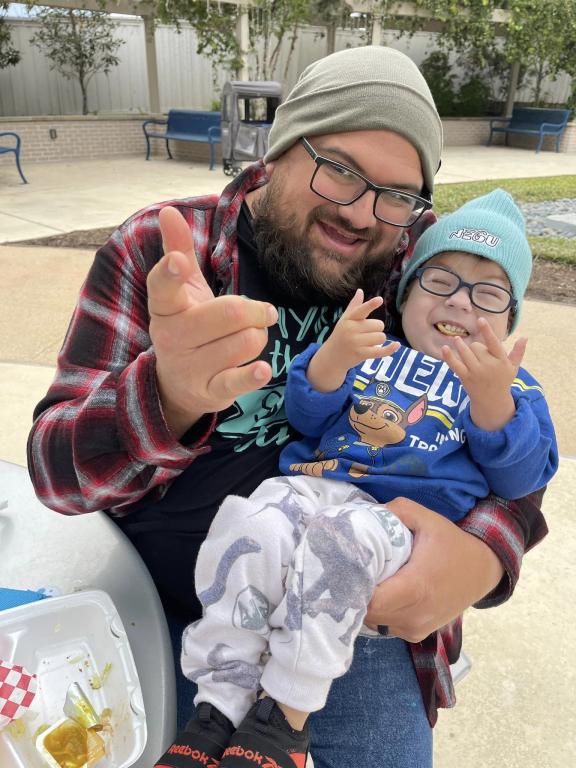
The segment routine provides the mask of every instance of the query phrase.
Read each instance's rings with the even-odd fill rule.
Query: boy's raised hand
[[[490,431],[501,429],[515,414],[515,406],[510,390],[524,356],[527,344],[527,338],[520,338],[514,344],[509,354],[490,326],[486,319],[481,317],[477,322],[484,342],[474,342],[468,346],[461,338],[455,338],[455,348],[444,346],[442,350],[442,358],[460,379],[470,399],[471,420],[480,428]]]
[[[277,321],[277,310],[270,304],[234,296],[215,297],[203,275],[196,258],[191,230],[184,218],[176,209],[168,207],[160,210],[159,219],[165,254],[149,273],[147,283],[150,320],[150,333],[156,356],[156,377],[165,420],[175,437],[179,437],[203,415],[223,410],[231,405],[239,395],[258,389],[269,381],[272,374],[270,364],[256,359],[266,344],[268,327]]]
[[[380,320],[368,316],[383,303],[382,297],[374,297],[365,302],[362,289],[358,289],[327,339],[311,360],[307,372],[307,378],[317,391],[334,391],[342,385],[349,370],[365,360],[386,357],[396,351],[401,345],[397,342],[391,342],[385,346],[386,336],[384,332],[384,323]]]

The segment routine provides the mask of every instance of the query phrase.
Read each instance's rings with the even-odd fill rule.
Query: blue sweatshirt
[[[285,395],[286,412],[290,422],[305,438],[288,444],[280,456],[280,469],[285,475],[304,474],[345,480],[360,486],[382,503],[399,496],[405,496],[454,520],[460,519],[482,498],[492,492],[506,499],[520,498],[547,484],[557,469],[558,455],[555,434],[542,388],[526,371],[520,369],[511,389],[516,407],[516,414],[503,429],[490,432],[479,429],[471,422],[469,399],[459,379],[445,363],[405,346],[389,357],[379,360],[369,360],[349,371],[345,383],[335,392],[321,393],[313,389],[306,376],[309,361],[319,347],[315,343],[293,361],[289,371]]]

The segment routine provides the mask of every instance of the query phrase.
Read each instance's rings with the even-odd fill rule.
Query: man
[[[152,206],[129,219],[98,252],[63,347],[54,384],[38,407],[29,443],[29,469],[40,499],[67,515],[106,508],[141,552],[161,593],[179,650],[178,628],[198,616],[199,605],[194,595],[194,566],[197,550],[222,499],[230,493],[246,496],[264,479],[277,474],[277,457],[291,435],[282,409],[283,387],[290,360],[310,343],[325,338],[357,286],[386,297],[385,329],[396,332],[393,304],[401,263],[410,254],[419,231],[433,221],[430,200],[441,151],[441,124],[428,87],[414,64],[400,52],[380,47],[366,47],[338,52],[309,66],[276,114],[265,162],[248,167],[219,197],[195,198]],[[351,671],[333,685],[327,706],[312,722],[312,752],[317,768],[354,763],[360,754],[363,765],[430,768],[431,732],[439,706],[453,706],[454,698],[448,666],[460,651],[460,615],[470,604],[495,605],[510,596],[517,580],[523,552],[541,539],[547,530],[539,508],[540,496],[511,504],[488,497],[457,526],[418,505],[399,498],[389,506],[416,535],[411,562],[376,590],[366,621],[398,639],[359,638]]]

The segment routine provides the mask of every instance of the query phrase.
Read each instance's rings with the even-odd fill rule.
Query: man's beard
[[[389,276],[392,262],[393,249],[373,250],[375,239],[370,230],[353,230],[345,219],[335,216],[330,217],[329,222],[344,231],[366,239],[366,244],[371,251],[338,275],[321,269],[321,265],[312,258],[307,232],[313,221],[327,218],[319,215],[320,207],[310,212],[304,233],[298,232],[296,217],[286,213],[282,206],[279,185],[275,185],[272,178],[262,196],[254,205],[253,231],[258,261],[268,279],[278,292],[289,298],[293,298],[316,304],[329,300],[343,302],[349,301],[357,288],[362,287],[366,298],[380,295]],[[323,257],[327,260],[341,262],[346,259],[339,252],[330,252]]]

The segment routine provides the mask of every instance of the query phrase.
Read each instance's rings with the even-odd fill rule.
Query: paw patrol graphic
[[[405,439],[407,429],[421,421],[425,417],[427,406],[427,395],[422,395],[405,410],[391,401],[373,397],[362,398],[353,404],[348,416],[350,424],[360,438],[360,443],[366,446],[367,453],[371,458],[375,458],[383,447],[400,443]],[[352,477],[357,478],[368,474],[370,467],[354,461],[348,471]]]
[[[348,475],[353,478],[366,477],[384,447],[400,443],[406,438],[407,430],[422,420],[426,414],[428,400],[425,393],[405,409],[390,400],[375,396],[360,397],[353,402],[348,414],[348,421],[353,433],[339,434],[329,433],[320,442],[315,461],[290,465],[290,470],[316,477],[327,476],[341,468],[343,463],[338,455],[344,458],[353,456],[346,461]],[[359,461],[363,454],[367,457],[366,464]]]

